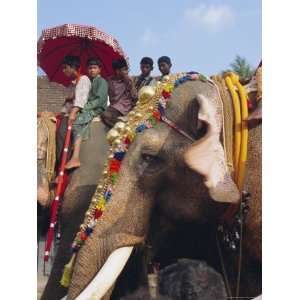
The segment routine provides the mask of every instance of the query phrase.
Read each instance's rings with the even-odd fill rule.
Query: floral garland
[[[70,283],[72,269],[75,259],[76,254],[84,243],[92,233],[97,222],[105,210],[107,204],[111,199],[114,187],[118,179],[118,175],[120,170],[121,164],[130,145],[134,140],[137,133],[141,133],[146,129],[154,127],[160,121],[166,107],[167,102],[176,87],[187,81],[194,80],[208,81],[204,75],[194,72],[181,73],[165,77],[162,82],[158,82],[155,87],[147,86],[142,88],[139,93],[139,99],[134,109],[128,115],[128,120],[126,123],[120,122],[116,123],[114,127],[108,132],[107,137],[108,141],[111,145],[108,155],[108,159],[96,190],[92,198],[91,203],[85,215],[84,221],[80,227],[80,231],[77,233],[72,245],[73,256],[69,264],[65,266],[65,270],[61,282],[63,286],[68,287]]]

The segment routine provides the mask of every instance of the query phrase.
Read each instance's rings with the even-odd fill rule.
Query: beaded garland
[[[103,173],[95,192],[92,198],[91,203],[85,215],[84,221],[80,227],[80,231],[77,233],[72,245],[73,256],[71,260],[74,263],[74,257],[86,240],[92,233],[97,222],[102,215],[108,202],[111,200],[113,189],[117,181],[122,161],[129,148],[130,144],[134,141],[136,134],[143,132],[146,129],[154,127],[160,121],[166,107],[167,102],[175,88],[187,81],[193,81],[198,80],[205,81],[209,80],[204,75],[194,72],[176,74],[169,76],[165,76],[164,81],[157,83],[155,87],[144,86],[144,93],[139,93],[139,99],[135,107],[128,115],[128,120],[126,123],[120,122],[116,123],[114,127],[108,132],[107,136],[108,142],[112,145],[109,150],[108,157]],[[69,285],[61,283],[65,286]]]

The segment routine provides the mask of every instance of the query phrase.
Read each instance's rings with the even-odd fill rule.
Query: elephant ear
[[[200,93],[196,98],[199,105],[198,120],[207,127],[205,134],[198,140],[188,148],[184,154],[184,158],[189,167],[200,174],[205,178],[205,183],[213,200],[219,202],[238,203],[240,196],[240,194],[236,185],[233,181],[230,175],[226,164],[225,153],[222,145],[220,141],[220,134],[222,127],[222,119],[217,110],[217,104]]]

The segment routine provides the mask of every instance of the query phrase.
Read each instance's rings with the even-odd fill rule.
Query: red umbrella
[[[70,80],[64,76],[61,66],[63,59],[66,55],[70,55],[79,56],[81,60],[81,74],[86,74],[86,63],[88,58],[93,57],[99,58],[103,62],[102,75],[105,79],[113,74],[112,61],[116,59],[123,58],[127,59],[127,57],[123,51],[117,40],[108,34],[95,28],[96,27],[71,24],[65,24],[65,25],[43,30],[37,44],[38,64],[44,71],[47,75],[50,81],[54,81],[62,84],[68,87]]]

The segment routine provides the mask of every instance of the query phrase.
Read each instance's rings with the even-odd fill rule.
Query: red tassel
[[[162,93],[162,96],[166,99],[170,97],[171,95],[171,93],[164,90]]]
[[[120,161],[116,159],[112,159],[110,162],[109,170],[112,172],[118,172],[120,168],[121,164],[121,162]]]
[[[160,112],[156,110],[156,111],[153,112],[153,117],[158,121],[160,121],[161,116]]]
[[[97,219],[101,217],[103,212],[101,210],[97,209],[96,208],[94,215],[96,220]]]
[[[131,142],[129,138],[127,137],[126,136],[124,143],[127,145],[129,145]]]
[[[81,232],[80,237],[81,240],[84,241],[87,239],[87,236],[85,232]]]

